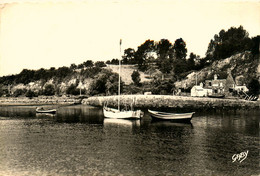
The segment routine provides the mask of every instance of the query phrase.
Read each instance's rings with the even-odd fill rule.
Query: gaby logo
[[[240,163],[246,159],[249,151],[247,150],[246,152],[242,152],[238,154],[234,154],[232,157],[232,161],[233,160],[232,162],[238,161],[239,163],[240,161]]]

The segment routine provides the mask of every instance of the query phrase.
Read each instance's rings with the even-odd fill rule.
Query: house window
[[[212,84],[213,83],[209,82],[209,86],[212,86]]]
[[[220,84],[221,88],[223,85],[222,81]]]
[[[216,89],[215,88],[214,93],[218,93],[218,90]]]

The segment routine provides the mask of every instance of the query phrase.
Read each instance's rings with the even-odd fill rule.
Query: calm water
[[[13,106],[5,107],[1,106],[0,111],[0,175],[96,175],[217,175],[259,175],[259,112],[232,113],[202,113],[196,112],[191,124],[186,124],[167,122],[152,122],[150,116],[146,113],[143,119],[132,121],[103,119],[102,109],[86,106],[77,106],[59,107],[56,115],[35,115],[35,107],[29,106]],[[248,150],[248,157],[242,162],[232,162],[232,156]]]

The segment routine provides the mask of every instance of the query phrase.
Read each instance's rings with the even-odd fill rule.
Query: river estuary
[[[196,112],[190,124],[166,122],[153,122],[146,110],[142,120],[118,120],[104,119],[102,109],[85,105],[59,107],[56,115],[40,114],[35,113],[35,106],[0,106],[0,174],[5,176],[14,175],[22,176],[33,175],[144,175],[254,175],[260,174],[259,169],[259,111],[233,113],[227,112]]]

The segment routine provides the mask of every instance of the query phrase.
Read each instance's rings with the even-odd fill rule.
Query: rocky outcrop
[[[244,85],[247,81],[250,81],[250,77],[259,77],[260,75],[260,63],[259,59],[252,59],[253,56],[250,52],[246,51],[247,52],[239,53],[223,60],[213,62],[211,66],[202,69],[202,70],[198,71],[194,71],[192,72],[183,80],[175,82],[175,87],[178,88],[189,88],[193,87],[196,83],[196,79],[197,79],[197,83],[203,82],[211,76],[216,72],[220,71],[228,74],[228,70],[231,71],[233,78],[237,81],[237,85],[238,84]]]

